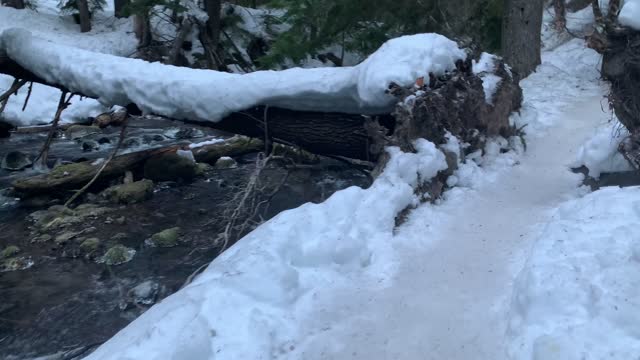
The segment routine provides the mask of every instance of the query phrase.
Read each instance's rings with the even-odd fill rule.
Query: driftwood
[[[213,165],[219,159],[224,156],[231,157],[235,157],[254,152],[258,152],[264,149],[264,142],[257,139],[252,139],[241,136],[237,136],[228,140],[221,142],[203,146],[192,149],[192,152],[196,161]]]

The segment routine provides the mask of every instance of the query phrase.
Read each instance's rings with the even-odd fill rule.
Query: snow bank
[[[620,24],[633,28],[636,30],[640,31],[640,0],[625,0],[622,8],[619,15],[619,20]]]
[[[383,173],[368,190],[353,187],[337,192],[322,204],[306,204],[296,209],[284,212],[255,230],[213,261],[206,271],[190,285],[154,306],[86,359],[188,359],[193,360],[218,359],[263,359],[284,356],[295,349],[295,340],[302,341],[306,335],[298,332],[297,325],[302,318],[317,307],[317,297],[340,288],[352,288],[350,279],[372,277],[382,287],[380,280],[391,275],[393,262],[393,232],[396,214],[407,206],[417,201],[413,189],[420,179],[430,179],[447,166],[443,155],[431,142],[420,140],[415,143],[417,154],[402,153],[398,148],[389,148],[391,160]]]
[[[585,166],[589,169],[589,174],[591,177],[598,178],[602,172],[609,172],[628,171],[632,169],[628,162],[618,150],[619,145],[628,135],[628,131],[616,120],[603,125],[596,129],[595,134],[578,150],[576,162],[571,166],[575,168]]]
[[[466,56],[453,41],[436,34],[419,34],[390,40],[360,65],[354,67],[311,69],[292,69],[281,71],[261,71],[242,75],[203,70],[188,69],[105,55],[60,45],[56,46],[21,29],[9,29],[2,33],[2,48],[21,65],[50,82],[64,84],[70,89],[99,99],[101,103],[111,105],[125,105],[134,102],[144,111],[179,119],[185,118],[205,121],[218,120],[231,112],[247,109],[258,104],[264,104],[301,110],[334,111],[356,113],[374,113],[391,110],[396,100],[385,92],[392,81],[407,86],[431,72],[438,74],[453,68],[456,60]]]
[[[515,341],[512,352],[514,359],[538,360],[561,359],[565,360],[636,359],[640,354],[640,240],[640,188],[606,188],[581,198],[567,202],[557,210],[552,221],[541,234],[525,270],[518,277],[514,296],[511,328]]]

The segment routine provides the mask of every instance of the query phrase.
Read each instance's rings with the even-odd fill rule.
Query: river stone
[[[11,245],[7,247],[1,252],[0,253],[0,258],[7,258],[11,257],[15,255],[20,251],[19,247],[12,245]]]
[[[98,150],[100,147],[99,143],[97,141],[91,140],[86,140],[82,142],[82,148],[83,152],[90,152],[96,150]]]
[[[100,245],[100,240],[97,238],[89,238],[85,240],[79,245],[80,252],[86,256],[90,256],[95,253],[98,249]]]
[[[15,257],[11,258],[3,260],[5,261],[0,261],[0,272],[15,271],[27,269],[31,267],[35,263],[28,257]]]
[[[113,186],[105,190],[103,194],[110,201],[117,204],[130,204],[142,202],[152,197],[154,184],[152,180],[145,180],[119,185]]]
[[[55,240],[54,240],[56,244],[61,245],[65,244],[66,243],[70,240],[80,234],[77,232],[65,232],[61,234],[57,236],[56,236]]]
[[[3,158],[0,164],[2,168],[7,170],[16,171],[21,170],[32,165],[32,159],[29,155],[19,151],[13,151],[6,154]]]
[[[175,181],[179,180],[190,181],[194,179],[198,173],[197,164],[192,161],[192,160],[174,153],[165,153],[153,157],[147,160],[144,166],[144,177],[156,181]]]
[[[179,234],[181,229],[177,227],[167,229],[155,234],[151,238],[151,245],[159,247],[173,247],[178,245]]]
[[[124,140],[122,144],[123,147],[128,148],[136,147],[140,146],[142,142],[141,141],[139,138],[135,137],[131,137]]]
[[[233,159],[230,157],[222,157],[216,161],[215,166],[216,169],[229,169],[237,167],[237,162]]]
[[[10,135],[10,131],[16,127],[11,124],[0,120],[0,138],[3,138],[11,136]]]
[[[90,135],[99,133],[102,131],[97,127],[93,126],[81,125],[73,125],[65,130],[65,137],[72,140],[76,140]]]
[[[107,250],[107,251],[99,261],[108,265],[117,265],[122,264],[128,262],[132,260],[136,252],[134,249],[128,248],[123,245],[115,245]]]
[[[134,303],[144,305],[151,305],[155,302],[159,289],[159,284],[151,280],[147,280],[139,284],[130,291],[131,297]]]

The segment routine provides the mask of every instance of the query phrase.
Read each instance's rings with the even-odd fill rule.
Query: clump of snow
[[[97,56],[96,53],[59,45],[54,46],[22,29],[9,29],[2,33],[2,44],[8,55],[23,66],[52,83],[64,84],[70,89],[98,99],[101,103],[109,105],[126,105],[135,102],[144,111],[179,119],[185,118],[206,121],[217,121],[231,112],[243,110],[258,104],[264,104],[302,110],[331,111],[358,113],[377,113],[391,111],[396,99],[385,92],[392,81],[407,87],[430,72],[440,74],[455,67],[455,60],[466,56],[453,41],[436,34],[419,34],[390,40],[360,65],[353,67],[313,69],[292,69],[281,71],[261,71],[240,75],[213,71],[182,68],[106,55]]]
[[[502,80],[503,79],[495,74],[497,64],[496,63],[499,59],[497,56],[487,53],[483,53],[478,61],[474,61],[473,68],[473,72],[478,75],[482,79],[485,98],[487,104],[493,104],[493,98]]]
[[[208,140],[202,142],[194,143],[190,144],[189,147],[191,149],[195,149],[201,147],[218,143],[226,141],[224,139],[216,138]]]
[[[576,161],[571,167],[576,167],[586,166],[589,170],[590,177],[598,178],[601,173],[624,171],[632,170],[630,164],[618,150],[620,144],[628,135],[628,131],[616,120],[603,125],[597,128],[594,135],[579,149]]]
[[[432,143],[420,139],[415,144],[418,153],[403,153],[397,148],[389,148],[391,158],[384,172],[368,190],[352,187],[336,193],[322,204],[308,204],[282,213],[255,230],[213,261],[206,271],[190,285],[153,307],[93,353],[87,359],[211,359],[215,358],[256,359],[292,351],[295,346],[290,342],[297,333],[296,325],[310,311],[317,308],[317,294],[348,286],[354,276],[372,277],[382,287],[380,280],[391,276],[394,219],[398,212],[417,201],[413,188],[418,182],[430,179],[447,166],[444,156]]]
[[[611,359],[625,360],[637,358],[640,353],[640,241],[640,188],[607,188],[565,203],[555,213],[553,220],[539,237],[529,261],[517,280],[513,301],[511,328],[515,341],[511,350],[513,358],[518,360],[581,359]]]
[[[619,15],[618,19],[620,24],[633,28],[640,31],[640,0],[625,0],[622,8]]]

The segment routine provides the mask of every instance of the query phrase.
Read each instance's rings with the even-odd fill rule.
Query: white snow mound
[[[633,28],[640,31],[640,0],[625,0],[622,8],[619,15],[618,19],[620,24]]]
[[[234,74],[205,70],[197,70],[151,63],[136,59],[127,59],[53,44],[31,35],[27,30],[16,28],[2,32],[2,47],[13,60],[51,83],[64,84],[70,89],[96,98],[105,105],[124,105],[135,103],[144,111],[174,118],[207,121],[217,121],[232,112],[246,109],[259,104],[284,107],[297,110],[332,111],[355,113],[374,113],[390,111],[396,100],[385,92],[392,81],[406,87],[430,72],[440,74],[455,67],[455,60],[465,58],[465,53],[451,40],[436,34],[421,34],[397,38],[389,41],[362,63],[354,67],[309,69],[292,69],[281,71],[262,71],[246,74]]]
[[[511,320],[511,334],[514,338],[511,354],[515,360],[591,360],[602,359],[623,360],[636,359],[640,354],[640,240],[640,188],[605,188],[579,199],[568,201],[557,210],[551,222],[539,237],[527,265],[518,277],[514,291]]]

